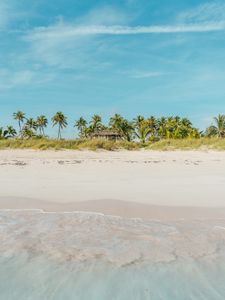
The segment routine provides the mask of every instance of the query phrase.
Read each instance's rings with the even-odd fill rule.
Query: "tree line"
[[[208,137],[212,137],[225,138],[225,115],[220,114],[213,119],[213,124],[209,126],[206,130],[202,132],[192,124],[188,118],[180,118],[179,116],[171,117],[165,117],[157,118],[153,116],[146,118],[140,115],[131,121],[118,114],[113,115],[106,126],[102,121],[102,117],[98,115],[94,115],[89,122],[82,117],[75,121],[74,127],[78,128],[79,138],[84,140],[92,138],[93,134],[107,130],[115,132],[119,134],[123,140],[130,141],[137,140],[143,143],[150,141],[155,141],[163,139],[172,139],[199,138],[203,136]],[[17,111],[13,115],[14,120],[18,121],[18,132],[14,127],[10,125],[5,128],[0,127],[0,139],[18,138],[22,139],[43,138],[47,138],[46,129],[49,124],[49,121],[45,115],[39,115],[36,119],[28,117],[27,118],[25,113],[21,111]],[[51,119],[52,127],[56,126],[58,129],[57,139],[62,139],[62,131],[68,126],[67,117],[61,112],[57,112]]]

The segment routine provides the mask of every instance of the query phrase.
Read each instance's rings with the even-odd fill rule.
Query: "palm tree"
[[[159,127],[159,123],[157,119],[153,116],[150,116],[147,120],[149,128],[150,129],[149,133],[150,139],[151,137],[154,141],[154,139],[159,137],[159,131],[158,133]]]
[[[7,127],[5,130],[2,126],[0,129],[0,139],[6,139],[16,136],[16,133],[17,135],[15,128],[14,130],[13,126],[7,126]]]
[[[161,117],[158,121],[159,126],[158,131],[159,137],[161,138],[165,138],[166,134],[166,127],[167,119],[165,117]]]
[[[35,137],[35,132],[29,127],[30,126],[25,124],[25,126],[23,126],[21,134],[22,138],[26,139],[30,139]]]
[[[134,124],[135,132],[136,136],[140,139],[141,143],[145,143],[148,136],[150,132],[150,127],[148,121],[142,116],[137,116],[136,120],[135,118],[133,124]]]
[[[36,123],[38,128],[39,128],[40,134],[43,138],[45,135],[44,129],[47,127],[48,122],[47,118],[43,115],[39,116],[38,115]]]
[[[80,132],[79,136],[81,137],[79,138],[87,138],[87,121],[82,117],[80,117],[75,123],[74,127],[77,127]]]
[[[109,127],[114,130],[121,134],[122,137],[128,141],[131,141],[132,139],[133,134],[134,130],[132,123],[125,119],[120,115],[119,114],[115,114],[114,116],[110,118]]]
[[[90,137],[91,132],[89,127],[84,127],[83,132],[84,137],[86,140],[89,136]]]
[[[143,116],[139,115],[134,119],[134,124],[135,126],[139,126],[145,119]]]
[[[92,118],[92,119],[90,123],[90,131],[93,133],[100,131],[104,129],[104,124],[103,126],[101,116],[98,115],[94,115]]]
[[[9,125],[10,126],[7,126],[6,130],[7,138],[11,138],[16,136],[17,134],[17,133],[13,126]]]
[[[123,135],[126,140],[130,142],[131,141],[133,137],[134,129],[132,123],[125,119],[124,119],[122,123],[121,130]]]
[[[13,113],[13,116],[16,121],[18,121],[19,128],[20,134],[21,136],[22,128],[22,124],[26,118],[25,115],[25,113],[21,111],[16,111],[18,112]]]
[[[217,136],[217,130],[216,126],[212,125],[210,126],[207,128],[206,128],[205,132],[205,136],[208,137],[213,137]]]
[[[191,121],[187,118],[182,118],[181,120],[181,124],[188,128],[191,128],[192,126],[192,125]]]
[[[32,118],[28,118],[27,120],[26,118],[26,122],[22,128],[21,132],[21,136],[22,138],[26,138],[27,139],[32,138],[36,136],[36,132],[38,127],[37,126],[37,122]]]
[[[37,123],[33,118],[29,118],[29,120],[28,118],[25,124],[25,126],[26,126],[30,129],[36,131],[38,126],[37,127]]]
[[[61,134],[61,130],[64,128],[66,128],[68,124],[67,121],[67,117],[61,112],[57,112],[52,118],[52,120],[53,126],[58,125],[58,139],[61,139],[62,138]]]
[[[174,116],[176,117],[172,117],[177,124],[179,124],[181,120],[182,119],[178,116]]]
[[[2,127],[0,127],[0,139],[5,139],[7,134],[6,130]]]
[[[219,137],[225,137],[225,115],[223,115],[219,114],[218,116],[214,118],[217,135]]]
[[[110,128],[119,132],[121,131],[121,127],[124,119],[123,118],[121,115],[117,114],[114,115],[114,116],[110,118],[109,125]]]
[[[221,138],[225,137],[225,115],[223,115],[219,114],[218,116],[214,118],[215,126],[214,124],[210,126],[206,129],[205,134],[208,137],[213,137],[218,136],[216,137]]]
[[[165,138],[169,139],[172,138],[176,138],[178,135],[178,130],[177,130],[178,128],[180,119],[176,117],[175,118],[171,116],[167,118],[166,123],[165,130],[166,128],[166,134]]]

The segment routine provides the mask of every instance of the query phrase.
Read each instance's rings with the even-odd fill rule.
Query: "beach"
[[[151,151],[82,151],[45,151],[23,150],[1,150],[0,155],[0,209],[28,209],[35,208],[47,211],[89,211],[128,217],[134,217],[157,218],[161,213],[161,217],[168,215],[172,217],[180,214],[180,217],[199,215],[201,210],[205,216],[211,213],[222,214],[225,203],[223,196],[225,192],[225,153],[213,151],[173,151],[169,152]]]
[[[40,300],[81,299],[156,300],[160,299],[169,300],[192,299],[217,300],[224,299],[225,260],[225,153],[209,151],[180,151],[168,152],[144,151],[45,151],[23,150],[2,150],[0,154],[0,285],[2,299]]]

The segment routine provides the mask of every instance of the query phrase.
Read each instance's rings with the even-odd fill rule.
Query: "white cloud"
[[[97,53],[101,46],[101,41],[94,38],[98,36],[113,35],[129,35],[152,34],[158,34],[198,32],[209,32],[225,30],[225,22],[218,23],[187,25],[163,26],[141,26],[135,27],[127,26],[105,25],[97,25],[79,26],[67,24],[61,22],[48,27],[37,28],[29,32],[24,36],[24,40],[30,44],[30,54],[33,58],[53,66],[64,67],[70,67],[76,65],[79,69],[79,66],[89,65],[89,69],[95,62],[93,55]],[[94,51],[90,51],[90,45],[94,46]]]
[[[101,59],[97,62],[95,56],[100,53],[105,41],[97,37],[121,35],[140,35],[161,34],[215,32],[225,30],[225,20],[215,19],[212,21],[205,21],[205,19],[201,22],[187,22],[190,18],[192,11],[188,11],[178,18],[175,24],[151,26],[128,26],[130,19],[125,14],[106,6],[100,9],[96,9],[70,23],[64,22],[63,18],[60,18],[57,23],[44,27],[38,27],[24,33],[23,37],[24,41],[28,43],[30,51],[26,53],[30,60],[41,61],[48,65],[60,67],[64,68],[77,66],[76,68],[88,66],[89,70],[95,64],[100,64]],[[197,8],[198,12],[203,9]]]
[[[178,15],[176,24],[149,26],[127,26],[132,18],[126,14],[111,7],[107,6],[93,10],[81,17],[76,19],[73,23],[65,23],[62,17],[57,23],[46,27],[38,27],[26,33],[25,38],[28,42],[33,42],[37,41],[45,43],[49,47],[57,45],[66,40],[70,41],[75,38],[77,39],[85,36],[108,35],[127,35],[150,34],[201,32],[221,31],[225,30],[225,4],[220,4],[216,3],[212,4],[206,4],[196,7],[196,9],[186,11]]]
[[[197,32],[201,32],[220,31],[225,30],[225,22],[213,22],[215,23],[193,24],[184,25],[152,26],[139,26],[135,27],[127,26],[107,26],[103,25],[95,26],[94,25],[88,26],[57,25],[49,27],[38,28],[29,33],[26,37],[27,40],[31,41],[44,39],[49,40],[47,39],[63,40],[74,37],[78,36],[91,35],[127,35],[163,33],[174,33]]]

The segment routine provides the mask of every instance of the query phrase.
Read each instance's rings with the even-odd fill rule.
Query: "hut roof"
[[[93,136],[115,136],[120,137],[121,135],[121,134],[115,131],[108,130],[105,130],[101,131],[93,133]]]

